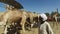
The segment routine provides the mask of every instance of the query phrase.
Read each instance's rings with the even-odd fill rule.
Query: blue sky
[[[24,8],[26,11],[30,11],[40,13],[47,13],[45,12],[51,13],[51,12],[56,10],[58,7],[59,12],[60,10],[60,0],[15,0],[22,4]],[[0,11],[4,11],[4,8],[2,7],[0,7]],[[1,6],[1,2],[0,4]]]

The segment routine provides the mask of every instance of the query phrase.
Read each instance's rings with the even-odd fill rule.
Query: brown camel
[[[7,23],[8,25],[7,21],[11,21],[9,22],[12,23],[20,19],[21,18],[22,18],[21,23],[20,23],[22,27],[22,29],[25,33],[24,25],[26,21],[26,17],[27,19],[29,17],[32,24],[33,22],[33,18],[38,16],[38,14],[35,14],[31,12],[26,12],[22,10],[16,9],[12,9],[14,10],[9,9],[9,10],[3,13],[0,18],[0,23],[3,23],[0,25],[6,25],[5,32],[6,34],[7,27]]]
[[[14,11],[10,10],[6,12],[2,15],[1,21],[0,19],[0,23],[3,23],[0,25],[8,25],[6,23],[9,19],[11,22],[11,24],[13,20],[14,22],[21,18],[22,18],[21,23],[20,23],[22,26],[22,30],[24,30],[24,26],[26,19],[26,15],[27,13],[21,10],[12,10]]]

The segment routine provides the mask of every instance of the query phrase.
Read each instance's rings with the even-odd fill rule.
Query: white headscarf
[[[40,15],[43,19],[43,21],[47,20],[47,16],[44,14],[40,14]]]

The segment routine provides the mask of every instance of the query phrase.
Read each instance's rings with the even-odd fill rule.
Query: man
[[[47,20],[47,16],[44,14],[40,14],[39,20],[40,24],[39,22],[38,34],[53,34],[53,32],[50,26],[50,24],[45,20]]]

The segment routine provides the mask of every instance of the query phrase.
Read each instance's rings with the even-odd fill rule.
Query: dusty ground
[[[52,23],[50,21],[50,24],[53,30],[54,34],[60,34],[60,21],[59,24],[55,25],[57,24],[55,22]],[[54,27],[53,24],[53,23],[54,23]]]
[[[60,24],[59,24],[56,26],[55,22],[53,22],[49,22],[53,30],[54,34],[60,34]],[[38,34],[38,28],[33,28],[32,31],[27,31],[24,33],[22,31],[22,29],[20,33],[23,34],[34,34]],[[0,26],[0,34],[3,32],[3,27]],[[54,27],[53,24],[53,23],[54,23]]]

